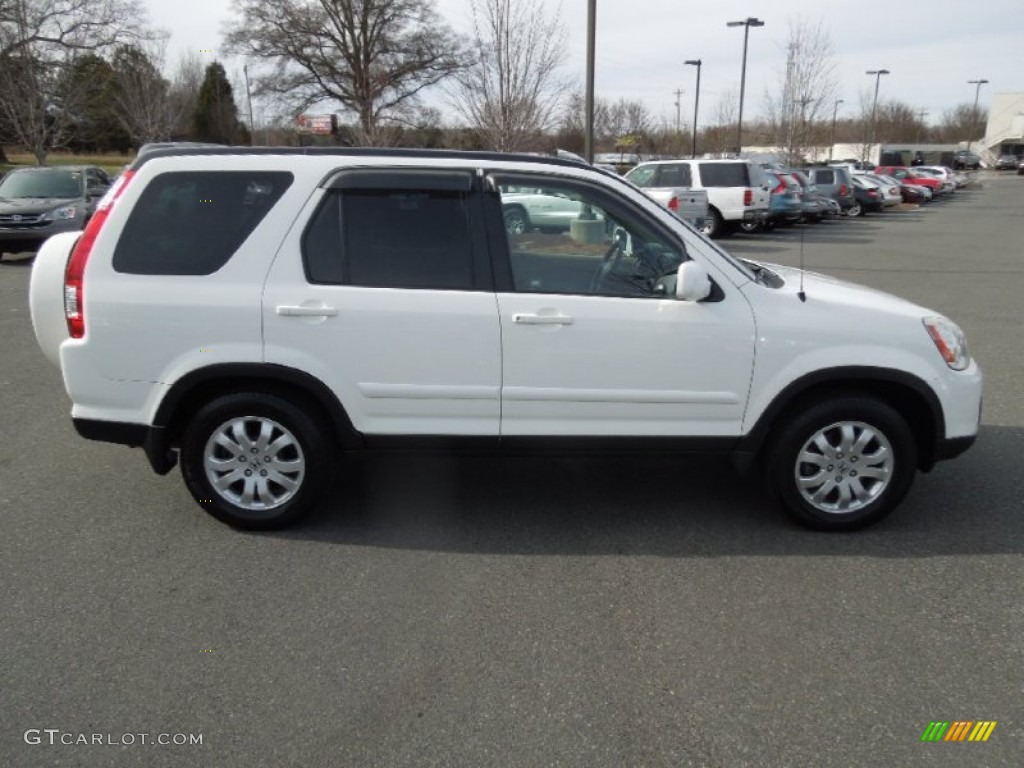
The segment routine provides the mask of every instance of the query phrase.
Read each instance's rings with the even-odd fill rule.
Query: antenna
[[[800,287],[797,295],[802,302],[806,302],[806,294],[804,290],[804,273],[805,269],[804,252],[804,232],[807,224],[801,223],[800,228]]]

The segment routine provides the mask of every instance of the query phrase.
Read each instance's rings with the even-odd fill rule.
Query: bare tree
[[[181,101],[172,98],[170,83],[162,75],[166,38],[152,42],[147,46],[123,46],[114,53],[113,64],[117,86],[115,98],[119,120],[134,142],[140,145],[145,143],[170,139],[180,117]]]
[[[277,96],[289,102],[299,112],[323,100],[337,101],[356,115],[362,143],[373,144],[381,142],[386,123],[407,107],[423,89],[437,83],[460,68],[460,47],[452,31],[441,21],[430,0],[280,0],[270,3],[260,0],[234,0],[235,15],[225,40],[230,51],[260,59],[271,65],[270,71],[255,78],[257,95]]]
[[[790,165],[801,161],[815,142],[817,133],[816,128],[830,118],[837,91],[836,65],[834,59],[834,47],[829,33],[820,22],[813,24],[806,20],[801,19],[789,22],[789,37],[784,68],[780,73],[778,91],[765,94],[767,120],[773,143],[782,150]]]
[[[533,148],[541,134],[551,128],[566,94],[567,82],[557,73],[566,56],[566,34],[557,8],[549,17],[539,0],[471,0],[474,62],[458,75],[454,101],[455,108],[468,123],[485,137],[487,144],[495,150],[508,151]]]
[[[90,51],[115,45],[143,34],[142,22],[143,14],[138,0],[0,0],[0,58],[31,47],[37,52],[44,50],[66,51],[71,50]]]
[[[988,112],[983,108],[979,108],[976,114],[973,104],[965,103],[943,112],[941,121],[935,128],[933,133],[935,140],[944,143],[957,143],[966,139],[977,140],[983,136],[988,119]]]
[[[43,164],[50,149],[66,141],[75,118],[75,99],[81,97],[80,90],[71,87],[73,79],[65,76],[77,55],[103,50],[119,43],[145,36],[142,11],[138,0],[0,0],[0,123],[11,138],[31,151],[39,164]]]

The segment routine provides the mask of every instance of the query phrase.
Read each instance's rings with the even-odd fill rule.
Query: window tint
[[[666,238],[634,212],[610,209],[611,200],[586,187],[578,187],[569,183],[542,181],[519,185],[530,193],[505,192],[518,186],[514,184],[500,186],[514,290],[518,292],[617,296],[622,297],[663,297],[672,293],[675,273],[685,256],[681,244]]]
[[[835,183],[835,175],[833,170],[815,170],[815,180],[817,184],[830,185]]]
[[[748,167],[746,163],[736,162],[738,163],[700,163],[700,171],[702,184],[706,187],[743,187],[750,186],[748,175]]]
[[[303,254],[307,278],[314,283],[343,284],[370,287],[465,290],[473,289],[472,248],[467,195],[454,191],[350,189],[329,192],[306,232],[303,241]]]
[[[117,272],[135,274],[198,275],[210,274],[223,267],[291,184],[294,176],[287,172],[174,172],[162,174],[150,182],[133,208],[114,252],[113,265]]]
[[[692,186],[690,168],[688,164],[678,164],[672,163],[659,166],[658,183],[658,187],[683,187],[688,188]]]

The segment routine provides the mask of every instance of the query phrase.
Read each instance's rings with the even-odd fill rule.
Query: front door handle
[[[520,313],[512,316],[513,323],[527,325],[569,325],[573,324],[574,320],[571,316],[559,315],[524,314]]]
[[[275,314],[283,316],[316,316],[321,317],[336,316],[339,314],[337,308],[326,306],[309,306],[287,305],[277,305]]]

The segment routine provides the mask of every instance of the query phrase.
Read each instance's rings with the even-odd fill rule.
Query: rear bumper
[[[167,474],[177,463],[177,453],[168,447],[164,428],[140,424],[105,421],[91,419],[73,418],[73,424],[79,435],[86,439],[135,447],[142,447],[154,471],[161,475]]]

